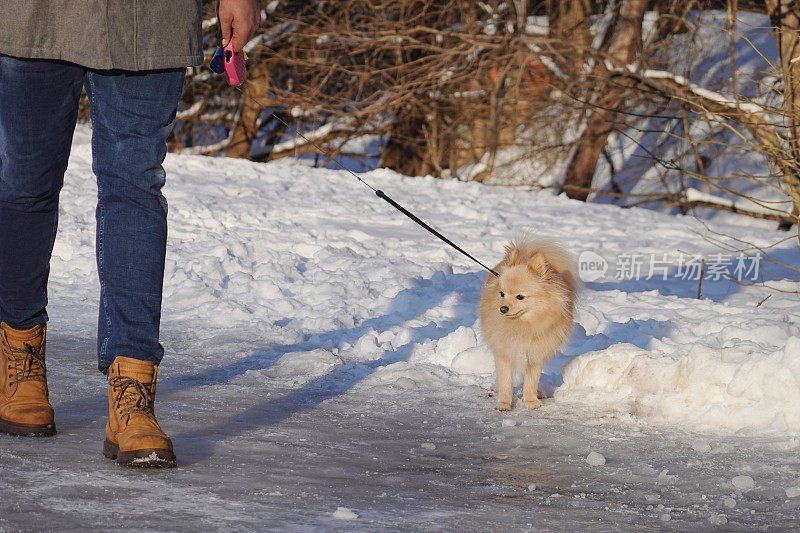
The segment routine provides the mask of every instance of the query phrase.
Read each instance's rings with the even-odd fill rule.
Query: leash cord
[[[374,192],[380,198],[438,238],[464,255],[482,267],[495,276],[499,277],[498,273],[484,264],[480,261],[448,239],[436,230],[387,195],[381,190],[375,188],[350,169],[346,167],[332,154],[322,148],[298,130],[296,130],[297,135],[321,153],[327,156],[343,170],[347,172]],[[239,86],[232,86],[245,97],[249,99],[259,107],[263,112],[267,107],[248,94]],[[287,128],[291,126],[274,112],[272,112],[270,117],[276,119]]]

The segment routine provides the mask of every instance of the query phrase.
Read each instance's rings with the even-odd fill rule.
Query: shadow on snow
[[[173,439],[181,452],[181,464],[192,464],[211,456],[216,443],[260,427],[280,422],[298,412],[310,409],[327,400],[345,393],[359,382],[379,369],[409,359],[415,347],[422,342],[441,339],[463,326],[471,326],[475,323],[479,289],[484,276],[480,273],[453,274],[449,275],[438,272],[429,279],[415,278],[412,286],[397,293],[386,315],[365,320],[354,327],[310,335],[306,340],[298,343],[275,346],[255,352],[243,359],[187,376],[178,376],[164,381],[164,394],[194,387],[220,385],[251,370],[266,370],[287,353],[352,344],[371,330],[379,333],[419,318],[438,306],[449,295],[456,294],[455,316],[454,320],[409,327],[410,337],[405,344],[383,352],[379,358],[364,362],[350,362],[341,364],[326,374],[312,380],[276,399],[270,398],[236,412],[218,423],[175,435]]]

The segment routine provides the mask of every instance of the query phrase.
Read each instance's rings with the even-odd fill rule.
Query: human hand
[[[220,0],[219,9],[219,21],[222,38],[221,48],[227,46],[232,34],[233,48],[234,52],[240,52],[244,46],[254,34],[261,21],[260,11],[257,0]]]

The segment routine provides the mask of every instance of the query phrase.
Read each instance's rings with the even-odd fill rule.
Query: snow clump
[[[602,454],[592,451],[587,456],[585,460],[589,465],[593,467],[597,467],[602,466],[606,464],[606,458]]]
[[[732,483],[737,490],[741,492],[745,492],[754,489],[754,481],[752,477],[745,475],[736,476],[732,479]]]
[[[334,518],[344,520],[354,520],[360,517],[359,515],[347,508],[339,506],[337,509],[332,515]]]

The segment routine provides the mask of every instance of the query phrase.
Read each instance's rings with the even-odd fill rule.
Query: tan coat
[[[0,53],[16,57],[64,60],[94,69],[150,70],[198,65],[203,62],[202,47],[200,0],[0,0]]]

